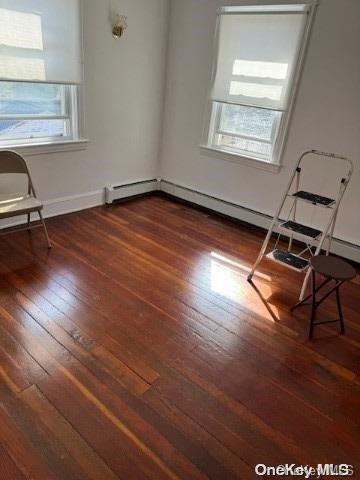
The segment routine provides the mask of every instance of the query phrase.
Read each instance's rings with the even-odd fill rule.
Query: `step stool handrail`
[[[297,164],[297,167],[301,167],[300,166],[304,158],[309,155],[315,155],[330,158],[348,163],[348,164],[350,168],[349,173],[348,171],[347,181],[349,181],[354,171],[354,165],[353,161],[349,158],[335,153],[321,151],[319,150],[313,149],[311,150],[305,151],[300,157]]]

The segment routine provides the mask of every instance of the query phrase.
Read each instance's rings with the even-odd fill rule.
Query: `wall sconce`
[[[123,15],[115,15],[115,16],[112,29],[112,33],[114,38],[117,39],[121,38],[123,36],[124,32],[127,28],[127,17]]]

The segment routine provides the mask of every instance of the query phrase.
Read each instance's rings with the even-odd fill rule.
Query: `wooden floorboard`
[[[318,327],[313,342],[307,339],[309,311],[306,307],[291,315],[289,308],[297,299],[302,279],[300,275],[264,260],[254,279],[256,290],[245,280],[260,247],[264,233],[155,195],[110,207],[102,207],[48,220],[48,228],[55,248],[48,252],[40,230],[9,235],[0,239],[0,480],[64,480],[253,479],[256,464],[354,464],[356,478],[360,478],[360,277],[342,287],[347,334],[339,337],[337,324]],[[318,313],[327,318],[336,318],[336,303],[330,298]]]

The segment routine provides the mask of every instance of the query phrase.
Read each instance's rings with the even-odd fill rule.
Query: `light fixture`
[[[121,38],[123,36],[124,32],[127,28],[127,18],[126,16],[117,14],[114,19],[112,30],[113,38],[117,39]]]

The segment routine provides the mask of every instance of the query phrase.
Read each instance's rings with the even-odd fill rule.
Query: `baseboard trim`
[[[161,191],[172,196],[188,202],[192,204],[200,206],[206,209],[254,226],[259,227],[265,230],[269,228],[272,218],[269,216],[242,206],[210,195],[166,180],[161,180]],[[332,253],[356,262],[360,264],[360,246],[355,245],[340,239],[334,238],[332,245]]]
[[[49,218],[71,213],[95,207],[104,204],[105,198],[103,189],[95,191],[48,200],[44,201],[44,205],[43,214],[45,218]],[[26,216],[20,216],[2,220],[0,223],[0,229],[5,229],[24,224],[26,221]],[[33,213],[32,218],[34,220],[38,220],[38,215]]]
[[[163,192],[174,197],[211,211],[253,226],[259,227],[265,230],[269,228],[271,217],[267,215],[245,207],[210,195],[163,179],[150,179],[121,185],[121,193],[119,200],[124,201],[128,199],[159,192]],[[71,213],[95,207],[105,204],[105,189],[104,189],[44,201],[44,217],[48,218]],[[340,239],[334,239],[332,246],[333,253],[358,263],[360,263],[360,246],[355,245]],[[24,224],[26,221],[26,217],[14,217],[16,218],[4,220],[0,222],[0,230]]]
[[[44,202],[44,214],[47,218],[60,215],[66,214],[91,208],[104,204],[104,190],[98,190],[81,194],[58,198],[57,199],[49,200]]]

